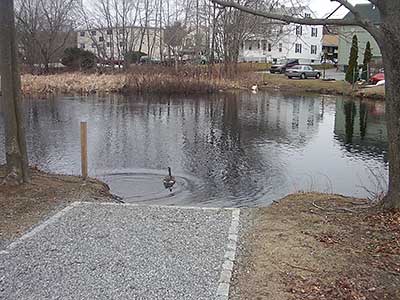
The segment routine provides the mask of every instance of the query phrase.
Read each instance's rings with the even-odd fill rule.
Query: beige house
[[[127,52],[140,52],[149,57],[156,60],[160,60],[163,52],[163,30],[159,28],[149,27],[132,27],[118,28],[108,28],[84,30],[77,32],[77,47],[93,52],[101,59],[108,61],[123,61]]]
[[[322,44],[322,50],[323,54],[327,60],[336,61],[338,58],[338,54],[339,36],[336,34],[325,34],[323,35]]]

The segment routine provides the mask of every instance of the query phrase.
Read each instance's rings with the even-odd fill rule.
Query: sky
[[[333,2],[330,0],[310,0],[310,6],[311,8],[315,13],[317,17],[324,17],[336,9],[339,5],[337,2]],[[347,11],[346,9],[342,8],[333,16],[336,17],[341,17],[345,15]],[[368,3],[368,1],[366,0],[350,0],[350,1],[353,5],[359,3]]]

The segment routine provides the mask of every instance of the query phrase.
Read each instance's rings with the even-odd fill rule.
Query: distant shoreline
[[[109,94],[147,94],[170,95],[204,95],[233,90],[250,90],[252,85],[257,84],[259,90],[318,94],[329,95],[341,95],[365,99],[384,100],[385,91],[383,86],[353,90],[349,84],[343,81],[326,81],[309,79],[305,80],[289,79],[282,75],[254,73],[250,72],[236,79],[210,79],[204,78],[200,79],[164,74],[138,74],[126,73],[104,74],[89,74],[76,72],[74,73],[64,73],[52,75],[32,75],[28,74],[22,75],[22,91],[24,96],[30,96],[42,98],[54,95],[78,95]]]
[[[359,98],[363,99],[384,100],[385,96],[384,86],[368,88],[358,88],[354,90],[352,89],[351,85],[344,81],[337,80],[329,81],[310,79],[303,80],[297,79],[289,79],[283,75],[267,74],[269,73],[263,75],[263,83],[260,87],[261,90],[269,90],[291,92],[296,92],[311,93],[329,95],[341,95]]]

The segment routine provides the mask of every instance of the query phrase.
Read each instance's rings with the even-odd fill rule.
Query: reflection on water
[[[254,94],[242,93],[199,98],[132,97],[110,96],[105,98],[89,97],[64,97],[48,100],[26,100],[27,138],[31,162],[48,171],[78,174],[80,169],[79,121],[88,121],[89,134],[89,172],[108,182],[115,193],[124,196],[127,201],[166,204],[222,206],[247,206],[266,205],[290,192],[314,190],[360,196],[368,196],[360,184],[374,190],[368,174],[368,169],[378,170],[383,176],[387,176],[386,152],[387,145],[384,117],[384,104],[377,102],[360,102],[338,97],[318,96],[287,96],[262,93]],[[178,179],[178,185],[173,195],[162,189],[162,179],[166,174],[169,165]],[[0,151],[4,154],[4,143],[0,143]],[[5,161],[2,154],[0,161]]]
[[[335,134],[338,141],[350,152],[360,152],[363,156],[378,157],[382,157],[386,163],[387,159],[387,135],[385,119],[385,107],[383,102],[367,102],[346,100],[348,101],[337,101],[336,105],[335,128]]]

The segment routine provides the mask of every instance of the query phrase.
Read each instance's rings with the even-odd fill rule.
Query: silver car
[[[314,78],[319,79],[321,76],[321,72],[318,70],[313,69],[311,66],[305,65],[296,65],[291,68],[286,70],[285,75],[290,79],[296,77],[302,79],[310,78]]]

